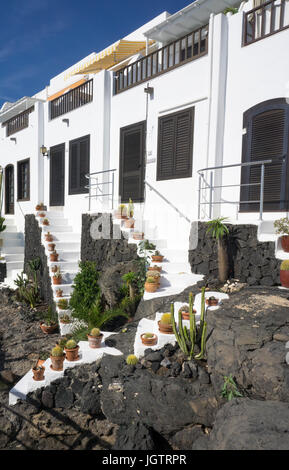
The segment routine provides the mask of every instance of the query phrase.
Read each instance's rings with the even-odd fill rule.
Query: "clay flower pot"
[[[151,293],[157,292],[156,291],[158,287],[158,284],[156,283],[150,283],[146,282],[145,285],[145,291]]]
[[[48,246],[48,251],[49,251],[53,252],[55,248],[55,244],[53,243],[49,243]]]
[[[182,319],[185,320],[190,320],[190,317],[189,312],[183,311],[181,312],[182,316]],[[196,314],[197,312],[194,308],[193,310],[193,314]]]
[[[103,338],[103,334],[98,335],[100,336],[95,336],[87,335],[89,344],[89,347],[93,349],[99,348],[101,347],[101,343]]]
[[[42,224],[42,225],[47,226],[49,226],[49,221],[45,219],[43,219]]]
[[[45,241],[48,242],[52,242],[53,240],[53,235],[49,234],[45,234]]]
[[[45,213],[42,212],[37,215],[41,218],[45,218]]]
[[[46,334],[50,334],[54,333],[57,329],[57,325],[58,326],[56,323],[52,325],[45,325],[45,323],[43,322],[41,322],[40,325],[41,330]]]
[[[79,360],[79,356],[78,354],[79,350],[79,346],[75,347],[77,348],[69,349],[66,348],[64,349],[66,354],[66,359],[71,362]]]
[[[36,381],[43,381],[45,377],[44,378],[45,367],[37,365],[37,367],[32,368],[33,374],[33,379]]]
[[[63,295],[63,290],[59,289],[56,291],[56,296],[57,298],[61,298]]]
[[[164,334],[173,334],[173,326],[169,324],[162,324],[161,321],[158,321],[158,327],[160,332]]]
[[[62,371],[63,369],[63,363],[65,358],[65,354],[61,355],[63,356],[50,356],[51,364],[51,369],[55,371]]]
[[[134,232],[133,235],[133,239],[136,240],[143,240],[144,238],[144,233],[142,232]]]
[[[37,366],[38,367],[42,366],[44,364],[45,360],[43,359],[38,359]]]
[[[164,258],[164,256],[160,255],[152,255],[151,258],[153,262],[162,262]]]
[[[282,286],[286,288],[289,288],[289,270],[280,270],[280,281]]]
[[[38,204],[37,206],[36,204],[35,210],[38,211],[44,211],[44,205],[42,204]]]
[[[281,238],[281,245],[284,252],[289,253],[289,235],[283,235]]]
[[[158,271],[160,274],[162,270],[162,267],[160,266],[156,266],[156,265],[154,266],[150,266],[148,269],[148,271]]]
[[[52,273],[56,273],[58,268],[56,265],[52,267],[51,270]]]
[[[135,222],[133,218],[128,218],[130,219],[126,219],[124,224],[125,228],[131,229],[134,228],[134,224]]]
[[[52,279],[54,285],[61,285],[62,283],[62,277],[59,277],[53,276]]]
[[[153,346],[157,344],[158,338],[156,334],[153,334],[153,337],[149,338],[145,338],[145,333],[141,335],[141,340],[144,345],[149,346]]]
[[[58,260],[58,256],[60,255],[56,254],[52,254],[51,252],[50,257],[50,261],[55,262],[59,261]]]
[[[216,299],[212,299],[208,298],[206,300],[206,305],[210,307],[213,306],[217,306],[219,304],[219,300],[215,298]]]

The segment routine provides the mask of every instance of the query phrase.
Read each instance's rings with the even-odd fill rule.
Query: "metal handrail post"
[[[262,164],[261,169],[261,178],[260,195],[260,207],[259,220],[262,220],[263,216],[263,212],[264,198],[264,178],[265,168],[264,164]]]

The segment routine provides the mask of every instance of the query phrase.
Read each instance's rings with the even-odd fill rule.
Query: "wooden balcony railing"
[[[209,26],[206,25],[191,33],[132,63],[115,72],[114,77],[115,80],[114,93],[117,94],[148,80],[167,72],[188,62],[196,59],[208,53],[208,38]]]
[[[9,136],[29,126],[29,114],[34,110],[34,106],[33,106],[28,109],[20,113],[7,121],[3,123],[3,126],[6,126],[6,136]]]
[[[271,0],[245,13],[243,33],[243,45],[245,46],[270,36],[289,27],[289,2],[286,0]]]
[[[69,112],[86,104],[93,100],[93,81],[92,79],[88,81],[55,99],[50,102],[50,118],[51,120]]]

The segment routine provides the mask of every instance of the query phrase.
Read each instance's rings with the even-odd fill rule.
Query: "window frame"
[[[17,201],[21,202],[30,201],[30,158],[26,158],[17,162]],[[20,173],[21,175],[20,167],[24,164],[28,163],[27,180],[27,197],[23,197],[23,187],[21,188],[22,190],[22,194],[20,195]]]
[[[70,141],[69,142],[69,172],[68,191],[68,195],[85,194],[89,192],[89,188],[81,188],[80,185],[80,143],[83,141],[87,140],[88,144],[88,153],[87,157],[88,161],[88,169],[87,173],[91,172],[90,171],[90,134],[78,138]],[[77,153],[77,169],[78,171],[77,175],[78,185],[76,189],[71,187],[72,167],[71,163],[72,153],[72,145],[74,144],[78,144]],[[88,185],[88,181],[87,179],[87,183]]]

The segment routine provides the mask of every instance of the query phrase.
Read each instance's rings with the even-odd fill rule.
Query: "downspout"
[[[215,15],[212,13],[210,14],[209,27],[209,46],[210,60],[209,79],[208,102],[208,118],[207,141],[207,148],[206,163],[206,167],[210,166],[209,165],[209,149],[210,151],[209,144],[210,139],[211,121],[211,115],[212,93],[213,71],[213,46],[214,24],[214,19]]]

